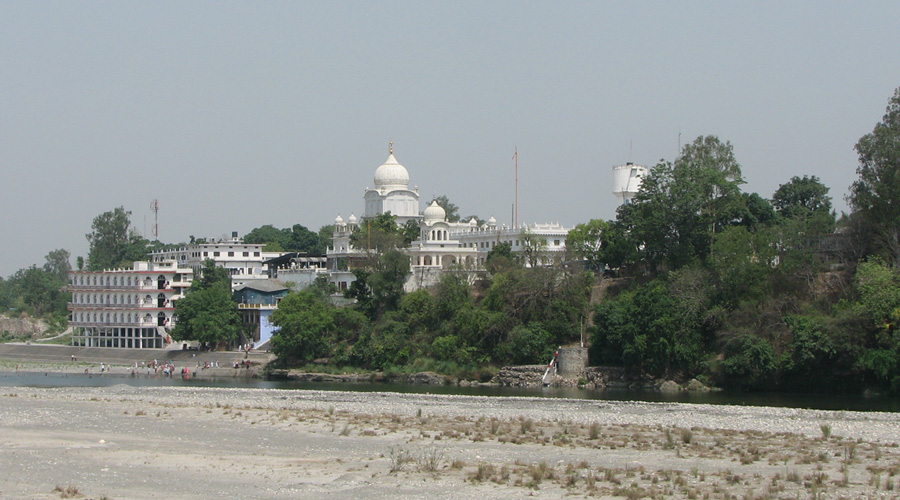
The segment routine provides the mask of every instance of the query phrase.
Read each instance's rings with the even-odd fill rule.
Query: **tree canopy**
[[[268,251],[297,252],[318,255],[324,255],[332,233],[327,233],[327,237],[323,236],[322,231],[314,232],[299,224],[295,224],[290,228],[277,229],[272,225],[267,224],[253,229],[243,237],[245,243],[266,245],[263,250]]]
[[[112,210],[101,214],[94,218],[92,225],[92,232],[85,235],[90,245],[87,262],[87,269],[92,271],[130,267],[133,261],[146,260],[149,241],[140,236],[132,226],[130,221],[131,213],[120,206]]]
[[[193,340],[210,344],[233,341],[239,336],[241,323],[237,305],[231,297],[231,281],[225,269],[218,267],[212,260],[208,259],[203,262],[199,276],[196,276],[186,296],[175,302],[176,323],[171,333],[175,340]]]
[[[627,241],[610,241],[619,257],[622,252],[631,253],[622,260],[645,264],[652,272],[661,268],[673,270],[698,260],[703,260],[709,255],[715,235],[727,226],[743,223],[747,212],[746,200],[742,195],[739,187],[743,180],[730,143],[723,143],[714,136],[705,136],[684,147],[681,156],[673,163],[663,161],[656,165],[642,181],[640,190],[631,203],[619,207],[616,220],[621,229],[610,235]]]
[[[828,195],[829,188],[822,184],[818,177],[814,176],[809,177],[805,175],[801,178],[794,175],[788,183],[781,184],[773,196],[772,204],[779,215],[784,218],[809,217],[817,215],[830,215],[832,210],[831,199]]]
[[[858,179],[851,185],[848,199],[855,216],[860,219],[866,231],[875,237],[869,240],[865,253],[882,255],[896,266],[900,264],[900,182],[900,88],[898,88],[890,100],[881,122],[877,123],[873,131],[859,139],[855,147],[859,157],[859,164],[857,168]]]

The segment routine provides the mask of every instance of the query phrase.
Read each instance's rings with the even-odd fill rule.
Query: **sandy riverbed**
[[[77,489],[78,498],[141,499],[404,498],[641,497],[690,498],[824,498],[897,498],[900,492],[900,414],[837,412],[775,408],[402,394],[167,387],[140,388],[120,385],[106,388],[0,388],[0,498],[65,498]]]

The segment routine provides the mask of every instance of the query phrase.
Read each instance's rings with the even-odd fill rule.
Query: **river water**
[[[188,379],[139,376],[50,373],[22,373],[0,372],[0,387],[103,387],[121,384],[142,387],[175,386],[302,390],[412,393],[425,394],[449,394],[497,397],[525,397],[654,402],[668,402],[762,406],[832,410],[873,411],[900,412],[900,398],[879,395],[875,396],[828,394],[714,392],[702,393],[697,392],[661,393],[653,391],[627,390],[593,390],[574,388],[535,388],[433,386],[385,383],[308,383],[232,378],[212,378]]]

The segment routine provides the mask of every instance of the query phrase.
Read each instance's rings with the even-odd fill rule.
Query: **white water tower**
[[[643,177],[649,173],[649,169],[644,166],[634,164],[629,162],[624,165],[613,166],[613,193],[618,199],[620,205],[629,203],[639,190]]]

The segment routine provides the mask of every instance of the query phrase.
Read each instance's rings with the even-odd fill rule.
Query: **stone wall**
[[[557,371],[558,375],[564,378],[581,378],[588,363],[588,352],[587,348],[576,346],[574,347],[561,347],[559,351]]]

